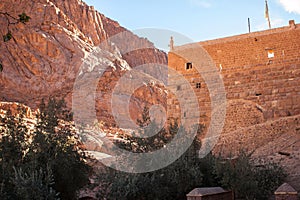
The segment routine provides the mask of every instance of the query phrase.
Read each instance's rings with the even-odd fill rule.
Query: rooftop
[[[220,187],[205,187],[207,188],[203,187],[205,188],[196,188],[189,193],[188,192],[187,197],[202,196],[206,196],[216,194],[227,192],[227,191]]]
[[[275,192],[275,195],[282,194],[297,194],[297,192],[292,186],[287,183],[282,184]]]

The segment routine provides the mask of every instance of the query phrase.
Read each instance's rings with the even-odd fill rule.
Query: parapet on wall
[[[202,42],[198,43],[208,52],[214,62],[216,69],[219,70],[220,76],[223,80],[226,92],[226,99],[231,100],[242,99],[256,103],[258,108],[263,112],[266,119],[281,117],[300,114],[300,24],[295,24],[291,20],[289,26],[258,32],[246,34],[225,38]],[[203,78],[195,69],[191,60],[188,60],[178,55],[175,50],[181,47],[176,47],[168,55],[168,65],[183,75],[193,89],[198,98],[200,109],[201,120],[207,122],[211,113],[210,108],[210,95]],[[178,101],[174,98],[168,98],[168,115],[172,118],[180,118],[180,109]],[[186,88],[175,85],[171,82],[171,86],[176,87],[178,91]]]

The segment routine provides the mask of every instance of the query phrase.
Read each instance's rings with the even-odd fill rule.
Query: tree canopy
[[[252,162],[251,155],[243,152],[234,159],[229,159],[219,156],[214,155],[210,153],[204,158],[200,159],[198,153],[201,146],[200,142],[196,137],[194,141],[184,154],[173,163],[166,167],[156,171],[144,173],[127,173],[104,167],[98,172],[96,184],[102,188],[98,192],[98,199],[125,200],[128,199],[143,200],[152,199],[150,200],[162,199],[166,200],[181,199],[185,199],[187,194],[193,189],[199,187],[222,187],[226,189],[234,191],[236,197],[244,199],[267,199],[276,188],[283,182],[285,175],[281,167],[275,164],[269,163],[265,163],[258,167]],[[119,147],[135,153],[151,152],[163,148],[164,144],[170,141],[177,132],[179,128],[183,128],[176,123],[159,131],[155,136],[148,138],[142,138],[134,136],[128,136],[126,140],[116,141]],[[156,130],[155,123],[149,121],[148,112],[149,108],[145,108],[141,119],[136,122],[147,131]],[[200,133],[205,129],[200,125]],[[133,166],[138,163],[132,163]],[[139,163],[143,165],[148,163]]]
[[[91,167],[87,165],[85,161],[88,157],[79,147],[79,141],[74,131],[72,123],[68,121],[62,121],[62,119],[70,119],[70,113],[66,111],[64,102],[50,98],[47,104],[42,103],[40,107],[40,111],[37,117],[37,123],[34,127],[33,131],[29,131],[25,116],[25,111],[19,107],[19,113],[14,115],[8,110],[5,116],[0,118],[2,126],[1,133],[2,137],[0,143],[0,184],[1,182],[0,195],[0,199],[34,199],[38,200],[47,199],[76,199],[78,190],[84,186],[89,182],[89,176],[91,171]]]

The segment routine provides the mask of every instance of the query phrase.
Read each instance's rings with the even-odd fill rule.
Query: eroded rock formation
[[[158,49],[155,49],[153,44],[147,40],[139,37],[122,27],[116,22],[106,17],[80,0],[68,0],[64,1],[56,0],[37,0],[28,2],[17,0],[10,1],[6,0],[0,2],[0,12],[6,12],[15,17],[24,12],[31,17],[30,21],[25,25],[22,23],[8,26],[7,18],[3,15],[0,16],[0,28],[2,36],[11,30],[14,38],[7,42],[0,42],[0,60],[3,66],[3,70],[0,76],[0,101],[20,102],[35,109],[43,97],[46,99],[50,96],[65,98],[70,108],[72,104],[72,94],[74,82],[80,71],[84,58],[92,52],[95,47],[99,47],[109,55],[106,59],[104,64],[106,69],[99,83],[98,91],[100,91],[100,97],[104,97],[97,100],[97,114],[103,120],[113,124],[110,110],[109,99],[114,86],[125,71],[129,70],[133,67],[149,63],[154,63],[166,65],[167,61],[166,54]],[[132,108],[136,109],[147,103],[140,103],[145,100],[143,91],[132,95]],[[148,103],[156,103],[165,101],[163,96],[156,95],[157,102],[150,100]],[[133,116],[137,116],[137,110],[133,110]],[[153,91],[150,87],[146,86],[145,91],[149,90]]]

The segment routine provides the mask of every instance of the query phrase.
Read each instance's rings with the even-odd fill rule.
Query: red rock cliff
[[[13,35],[13,39],[7,42],[0,42],[0,60],[3,65],[3,70],[0,74],[0,101],[5,101],[20,102],[35,108],[40,100],[49,96],[65,97],[69,105],[71,105],[73,85],[83,59],[96,46],[106,44],[109,48],[105,50],[109,56],[106,59],[113,63],[109,67],[108,71],[112,71],[113,75],[108,73],[101,79],[102,83],[99,83],[101,92],[109,98],[112,88],[105,88],[103,83],[107,83],[106,86],[114,86],[123,72],[133,67],[147,63],[158,63],[166,65],[167,61],[166,54],[158,49],[155,49],[153,44],[146,39],[140,38],[119,25],[117,22],[107,18],[80,0],[36,0],[32,1],[10,0],[2,0],[0,3],[0,12],[6,12],[15,17],[24,12],[31,17],[30,21],[25,25],[21,23],[7,27],[7,20],[4,15],[0,15],[0,35],[6,34],[9,28]],[[123,40],[113,41],[114,45],[109,41],[113,36],[125,31],[127,40]],[[136,102],[134,107],[138,108],[143,98],[137,96],[132,102]],[[100,102],[102,112],[109,112],[109,105]],[[146,48],[130,52],[131,46],[146,47]]]

